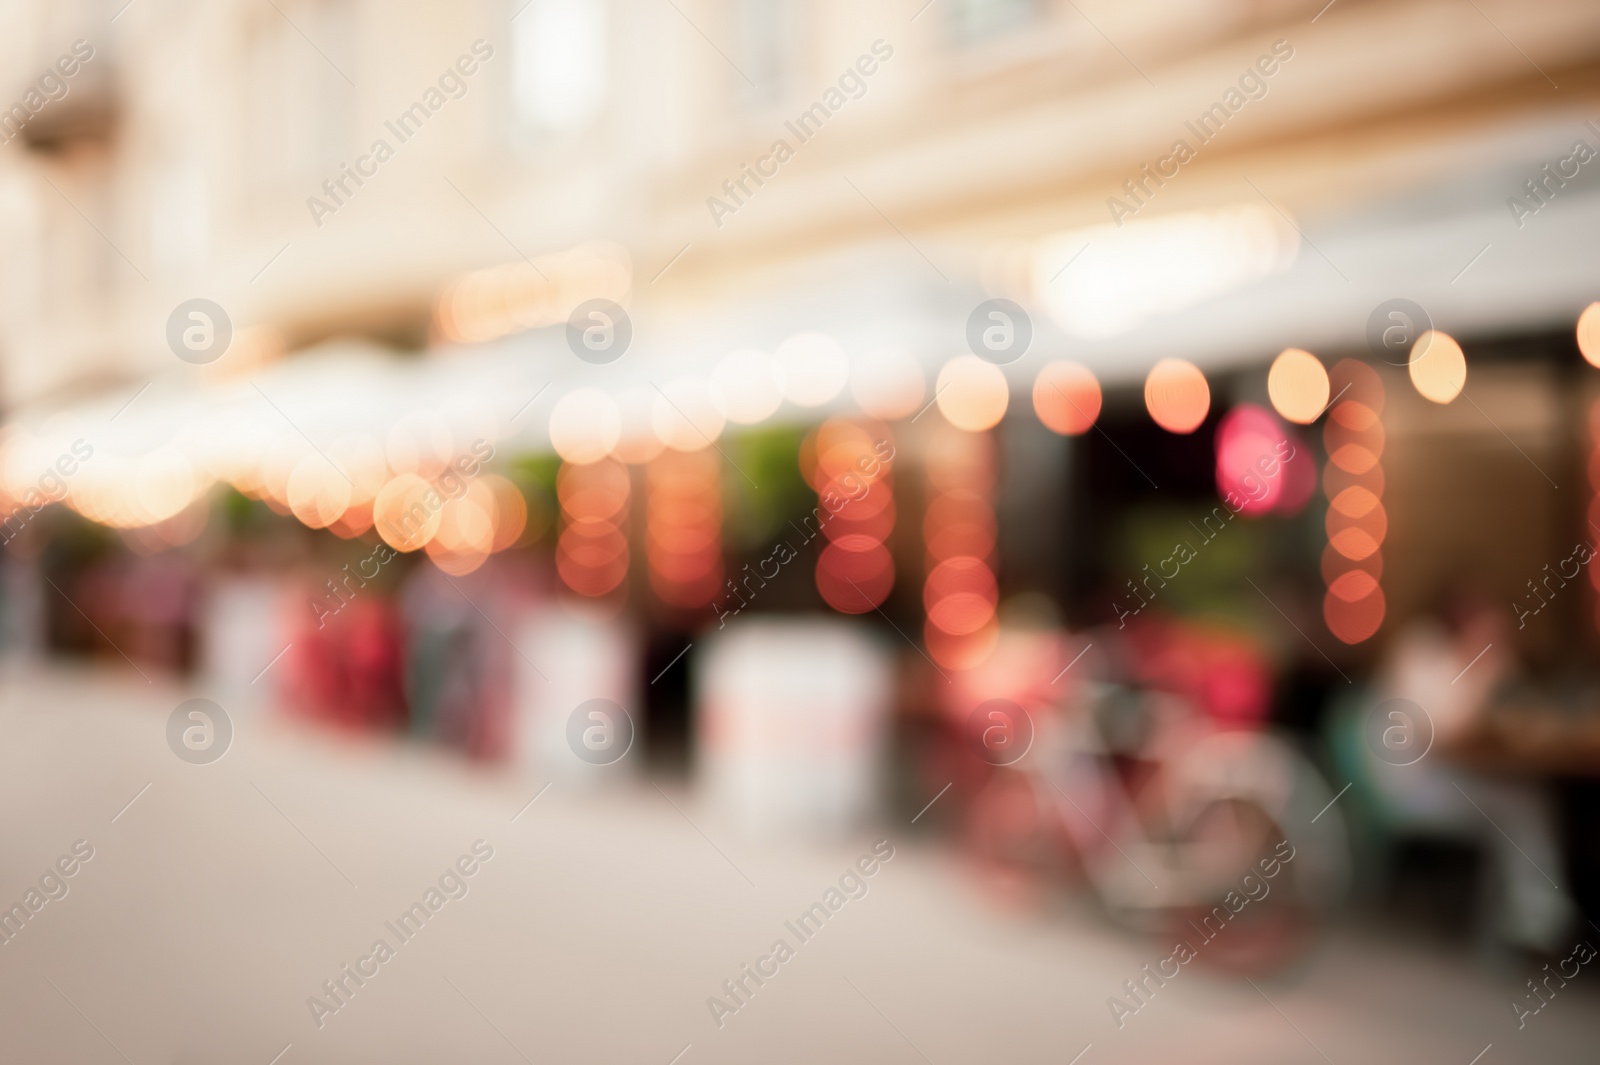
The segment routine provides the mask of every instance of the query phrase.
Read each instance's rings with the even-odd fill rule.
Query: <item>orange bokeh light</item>
[[[1339,469],[1351,474],[1364,474],[1375,467],[1380,455],[1371,449],[1355,444],[1345,444],[1330,452],[1330,463]]]
[[[1330,420],[1342,428],[1357,434],[1369,434],[1376,433],[1380,442],[1382,438],[1382,429],[1377,410],[1365,403],[1355,400],[1349,400],[1338,404],[1334,409]]]
[[[442,571],[451,576],[463,576],[474,571],[482,566],[489,556],[488,552],[469,549],[458,551],[445,547],[437,538],[429,541],[425,548],[427,554],[431,562]]]
[[[994,575],[984,560],[967,556],[958,556],[939,563],[928,575],[924,590],[924,605],[931,612],[940,601],[951,596],[964,595],[980,599],[992,607],[997,601],[997,584]]]
[[[936,387],[936,403],[950,425],[969,432],[984,431],[999,423],[1009,405],[1009,388],[1003,373],[997,366],[973,355],[963,355],[950,360],[939,372]]]
[[[627,504],[631,488],[626,467],[615,461],[602,461],[586,465],[563,464],[557,475],[557,497],[564,511],[570,514],[591,518],[611,518]]]
[[[1348,530],[1359,530],[1372,540],[1374,544],[1380,544],[1385,540],[1387,529],[1387,514],[1381,503],[1377,503],[1357,518],[1332,507],[1328,510],[1325,521],[1325,527],[1331,542],[1338,542],[1341,535]]]
[[[1578,319],[1577,328],[1577,342],[1582,356],[1593,366],[1600,367],[1600,300],[1587,306]]]
[[[510,481],[498,475],[489,474],[482,476],[481,481],[493,496],[495,507],[495,522],[491,551],[496,552],[505,550],[518,542],[526,528],[528,512],[527,504],[520,490]]]
[[[1373,555],[1381,545],[1369,532],[1358,528],[1346,528],[1330,537],[1330,546],[1341,555],[1352,560],[1361,561]]]
[[[1040,371],[1034,383],[1032,396],[1034,409],[1041,422],[1054,432],[1064,435],[1080,435],[1092,427],[1102,407],[1102,393],[1098,380],[1090,370],[1074,362],[1059,360],[1046,364]]]
[[[866,537],[852,538],[845,542],[835,542],[824,548],[818,560],[816,575],[817,587],[824,600],[834,609],[846,614],[858,614],[873,610],[886,599],[893,587],[894,573],[892,558],[883,544]]]
[[[1366,570],[1355,569],[1341,575],[1329,584],[1329,593],[1344,602],[1353,603],[1359,602],[1378,590],[1378,580]]]
[[[1331,589],[1325,597],[1323,610],[1325,622],[1333,635],[1345,644],[1355,644],[1365,641],[1375,634],[1381,626],[1386,613],[1386,602],[1382,590],[1374,584],[1370,593],[1354,602],[1348,602],[1340,597]]]
[[[1330,543],[1324,550],[1321,559],[1321,571],[1324,583],[1330,585],[1348,572],[1358,569],[1368,573],[1376,580],[1381,580],[1383,572],[1383,558],[1381,552],[1371,554],[1364,559],[1358,560],[1350,559],[1342,554]]]
[[[928,505],[923,524],[925,549],[930,560],[936,563],[958,555],[967,555],[985,559],[990,558],[996,543],[997,530],[993,512],[982,498],[972,493],[950,492],[936,497]]]
[[[997,621],[992,616],[987,623],[969,634],[953,634],[936,627],[931,620],[924,626],[924,641],[929,657],[944,669],[963,671],[976,668],[989,659],[998,644],[999,628]]]
[[[1179,434],[1191,433],[1203,423],[1210,407],[1210,390],[1204,375],[1196,366],[1185,360],[1169,358],[1156,363],[1147,377],[1145,385],[1145,399],[1148,411],[1155,422],[1167,431]]]
[[[366,533],[373,525],[373,510],[371,502],[349,506],[338,519],[328,526],[329,530],[342,539],[352,539]]]
[[[1420,336],[1412,349],[1408,369],[1413,385],[1423,397],[1437,404],[1448,404],[1460,394],[1466,381],[1467,367],[1463,351],[1458,343],[1447,334],[1431,329]]]
[[[394,549],[405,553],[419,549],[437,532],[441,499],[435,488],[416,473],[402,473],[388,481],[378,493],[373,504],[374,526],[382,538]]]
[[[1268,393],[1274,409],[1286,420],[1300,424],[1310,424],[1321,414],[1329,399],[1330,385],[1328,374],[1322,363],[1315,355],[1300,349],[1289,348],[1279,354],[1270,368],[1268,378]]]
[[[1362,518],[1381,504],[1379,497],[1369,489],[1361,486],[1353,486],[1338,493],[1330,502],[1331,510],[1353,518]]]

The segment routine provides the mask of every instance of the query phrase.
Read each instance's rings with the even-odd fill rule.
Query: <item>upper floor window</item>
[[[748,111],[763,111],[778,105],[790,96],[795,76],[794,43],[799,37],[802,6],[798,0],[734,0],[735,55],[740,76],[735,76],[738,99]]]
[[[604,108],[608,77],[608,57],[606,15],[604,0],[535,0],[513,22],[511,89],[512,104],[520,127],[534,133],[576,132],[593,124]]]
[[[357,139],[356,59],[357,27],[353,0],[303,0],[299,3],[260,6],[247,26],[243,92],[249,132],[244,138],[249,180],[260,190],[275,190],[324,175],[346,160]]]
[[[974,43],[1026,25],[1033,20],[1040,6],[1039,0],[938,0],[944,5],[951,34],[960,43]]]
[[[195,148],[166,151],[166,162],[153,173],[150,224],[151,264],[164,269],[189,269],[204,265],[209,249],[209,191],[204,155]]]

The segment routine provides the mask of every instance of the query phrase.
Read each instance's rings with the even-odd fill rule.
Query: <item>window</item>
[[[166,154],[171,161],[155,173],[150,220],[150,245],[154,265],[168,269],[185,269],[204,265],[209,249],[209,192],[204,157],[197,152],[170,151]]]
[[[734,75],[740,102],[749,111],[763,111],[779,105],[789,94],[794,79],[793,42],[798,36],[801,7],[795,0],[735,0],[735,25],[737,66],[743,76]]]
[[[356,142],[358,65],[357,45],[359,34],[355,0],[319,0],[306,12],[312,25],[300,24],[315,42],[315,49],[308,46],[300,54],[308,65],[316,88],[309,115],[313,127],[311,154],[318,172],[334,169],[346,159]]]
[[[245,104],[249,118],[246,151],[248,178],[259,191],[275,190],[323,176],[345,161],[356,142],[356,90],[347,79],[356,79],[356,14],[351,0],[320,0],[313,4],[262,6],[249,26],[245,60]]]
[[[974,43],[1026,25],[1035,17],[1039,0],[937,0],[945,6],[949,27],[953,37],[961,43]]]
[[[95,227],[109,228],[110,182],[104,157],[96,157],[56,171],[50,179],[60,187],[60,196],[44,187],[40,227],[43,304],[48,314],[72,328],[81,328],[86,311],[98,319],[109,305],[115,284],[124,277],[136,276]],[[85,217],[97,221],[86,224]]]
[[[289,183],[296,175],[293,129],[286,87],[289,83],[289,35],[293,31],[275,12],[267,9],[259,13],[250,28],[244,67],[245,79],[244,89],[248,131],[243,140],[246,153],[245,174],[255,191],[274,192]]]
[[[608,76],[605,6],[602,0],[536,0],[514,20],[511,95],[518,126],[535,133],[572,133],[592,125],[604,107]]]

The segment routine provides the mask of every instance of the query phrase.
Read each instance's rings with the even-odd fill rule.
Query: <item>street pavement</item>
[[[94,850],[0,949],[0,1060],[88,1065],[593,1062],[662,1065],[763,1062],[1050,1063],[1422,1063],[1594,1062],[1600,1030],[1600,973],[1585,969],[1519,1032],[1510,1005],[1530,973],[1490,973],[1465,954],[1387,937],[1356,921],[1335,929],[1294,975],[1252,985],[1186,968],[1119,1030],[1106,1001],[1171,947],[1109,927],[1084,900],[1037,914],[993,910],[941,846],[902,823],[821,847],[743,841],[688,791],[621,772],[610,788],[476,764],[404,743],[328,733],[249,706],[229,709],[235,732],[226,755],[210,764],[187,764],[167,744],[168,715],[193,692],[131,673],[13,671],[0,677],[0,907],[22,904],[80,839]],[[880,842],[894,853],[804,942],[789,927]],[[744,1006],[713,1014],[708,998],[735,1005],[723,982],[744,979]],[[395,924],[418,903],[420,931]],[[777,970],[756,985],[741,966]],[[780,964],[771,949],[781,937],[793,950]],[[323,985],[343,980],[337,999]]]

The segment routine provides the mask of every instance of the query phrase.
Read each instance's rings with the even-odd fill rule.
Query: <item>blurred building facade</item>
[[[0,162],[0,232],[8,250],[0,331],[4,399],[10,406],[129,384],[168,364],[163,331],[171,308],[194,295],[216,299],[266,352],[351,332],[418,349],[440,340],[435,301],[451,279],[473,268],[548,254],[597,238],[621,242],[632,256],[634,298],[689,310],[792,284],[795,263],[834,263],[870,244],[887,248],[893,268],[934,290],[967,280],[1050,303],[1030,278],[1007,278],[995,247],[1118,221],[1113,196],[1139,208],[1139,217],[1262,199],[1296,219],[1359,214],[1441,178],[1490,171],[1495,180],[1445,186],[1425,211],[1396,215],[1406,226],[1467,208],[1491,215],[1583,132],[1599,91],[1600,11],[1580,0],[1462,9],[1439,1],[1243,0],[1079,5],[1062,0],[904,0],[868,8],[841,0],[484,0],[452,5],[325,0],[132,0],[65,0],[9,5],[0,26],[10,124]],[[1203,144],[1186,130],[1278,41],[1288,55],[1251,103]],[[27,99],[78,40],[93,54],[35,114]],[[1521,313],[1552,316],[1564,295],[1537,279],[1523,290]],[[1182,137],[1197,155],[1162,183],[1144,173]],[[1521,233],[1507,221],[1506,243],[1560,238]],[[1262,347],[1264,335],[1244,333],[1217,342]],[[815,267],[808,283],[826,288],[827,267]],[[394,123],[421,101],[411,126]]]
[[[985,297],[1015,298],[1035,319],[1031,358],[1005,368],[1018,422],[1040,361],[1070,356],[1127,399],[1157,360],[1177,354],[1211,374],[1244,371],[1259,379],[1227,400],[1260,402],[1266,361],[1286,347],[1367,358],[1372,308],[1404,296],[1469,345],[1476,383],[1470,409],[1397,398],[1384,415],[1390,454],[1388,617],[1401,620],[1467,559],[1513,591],[1551,555],[1579,508],[1544,491],[1587,446],[1561,376],[1529,365],[1512,342],[1494,368],[1477,362],[1495,338],[1568,335],[1600,272],[1600,166],[1577,161],[1579,144],[1600,151],[1600,10],[1578,0],[1460,10],[1452,3],[1277,0],[1082,5],[1065,0],[909,0],[867,8],[837,0],[482,0],[445,7],[338,0],[226,0],[199,6],[159,0],[16,4],[5,13],[0,160],[0,397],[11,421],[37,428],[63,409],[104,430],[103,460],[72,489],[80,512],[136,525],[169,518],[215,481],[283,487],[293,466],[347,433],[382,442],[395,418],[426,404],[496,407],[469,420],[511,455],[554,450],[553,405],[583,387],[642,393],[677,374],[704,380],[728,353],[822,330],[854,358],[879,342],[910,349],[926,383],[965,348],[966,317]],[[559,326],[578,301],[597,294],[623,301],[636,321],[633,355],[613,368],[570,359]],[[236,334],[227,361],[198,369],[175,361],[168,336],[173,308],[198,297],[225,307]],[[1031,536],[1028,579],[1051,570],[1058,526],[1018,519],[1018,502],[1061,486],[1031,480],[1043,463],[1014,463],[1001,500],[1011,547]],[[257,420],[247,425],[201,387],[281,359],[282,382],[242,393]],[[6,490],[19,499],[63,448],[42,431],[6,461]],[[351,338],[373,361],[332,369],[293,353]],[[1492,472],[1495,492],[1411,490]],[[778,416],[813,423],[849,403],[841,397]],[[127,506],[129,469],[161,499]],[[1525,519],[1516,531],[1496,519],[1507,504]],[[689,424],[685,451],[712,442]]]
[[[944,712],[953,719],[1025,673],[999,645],[1000,613],[1064,633],[1122,620],[1126,589],[1218,508],[1228,436],[1252,416],[1304,449],[1304,489],[1277,525],[1242,523],[1150,612],[1250,630],[1244,721],[1312,725],[1337,681],[1350,685],[1463,569],[1499,602],[1569,552],[1599,490],[1600,395],[1571,349],[1574,320],[1600,289],[1600,8],[1590,1],[1345,0],[469,0],[449,5],[371,0],[65,0],[10,5],[0,30],[0,490],[20,503],[81,434],[96,458],[63,494],[82,517],[123,534],[83,547],[41,529],[7,560],[12,630],[43,629],[54,647],[201,672],[233,697],[278,666],[289,700],[349,726],[407,729],[488,757],[565,758],[571,705],[602,697],[640,718],[654,748],[692,748],[730,808],[793,814],[757,784],[829,796],[822,820],[841,825],[865,810],[892,721]],[[834,629],[775,628],[767,650],[716,653],[712,629],[743,610],[794,527],[804,556],[750,613],[839,612],[864,618],[842,641],[891,644],[905,669],[863,655],[848,690],[878,696],[830,725],[810,764],[744,726],[773,711],[772,678],[839,681]],[[1431,397],[1371,343],[1374,307],[1409,299],[1466,347],[1472,388]],[[1600,627],[1590,590],[1561,597],[1543,626],[1512,637],[1533,664],[1582,660]],[[1331,366],[1302,433],[1268,412],[1267,362],[1294,347]],[[561,325],[594,296],[627,306],[634,346],[615,366],[585,359]],[[998,370],[977,364],[970,315],[1000,297],[1031,314],[1033,348]],[[228,359],[196,368],[171,343],[175,308],[211,299],[233,320]],[[856,389],[882,347],[910,362],[911,402],[874,410]],[[1161,413],[1140,384],[1165,358],[1187,359],[1188,411]],[[1094,409],[1053,422],[1039,396],[1067,358]],[[349,579],[379,537],[412,561]],[[843,695],[817,685],[786,716],[816,725],[806,701],[850,710]],[[419,513],[427,533],[396,537],[384,518]],[[461,495],[416,509],[448,472]],[[847,477],[858,508],[822,513]],[[536,662],[565,668],[555,688]]]

